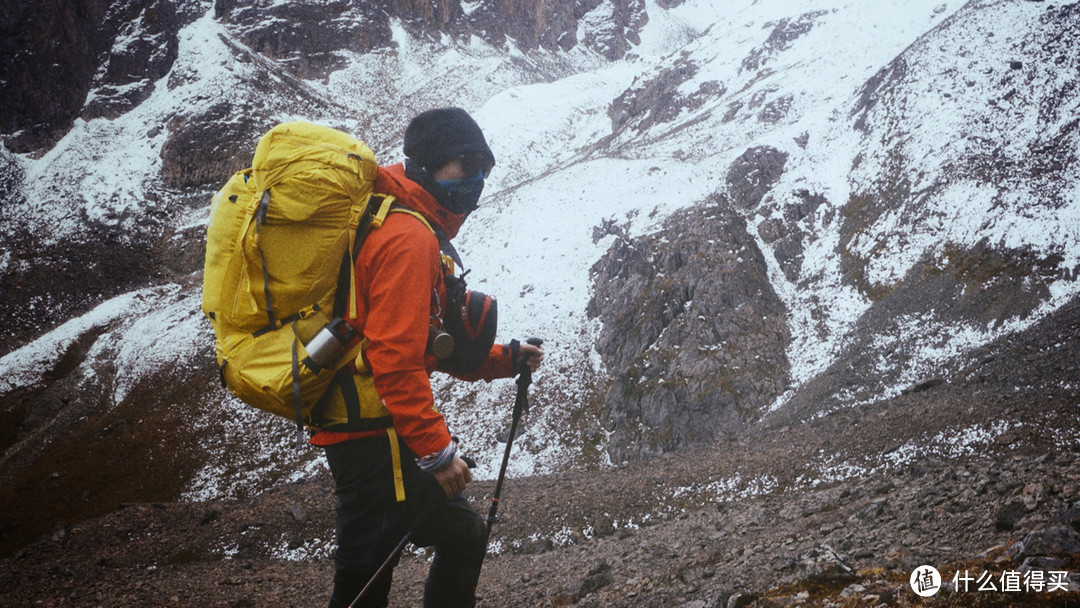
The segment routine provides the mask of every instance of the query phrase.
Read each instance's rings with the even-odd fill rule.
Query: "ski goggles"
[[[467,154],[459,157],[464,175],[470,177],[480,175],[484,178],[488,177],[494,165],[486,155],[478,154]]]

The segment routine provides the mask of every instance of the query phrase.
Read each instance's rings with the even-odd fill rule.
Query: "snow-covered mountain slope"
[[[662,418],[725,417],[736,422],[693,439],[700,442],[763,421],[790,422],[899,393],[975,347],[1028,326],[1077,296],[1080,265],[1080,181],[1076,41],[1080,10],[1075,2],[753,2],[596,2],[573,22],[576,45],[548,46],[481,29],[489,2],[456,4],[441,33],[390,13],[384,45],[323,47],[318,68],[296,66],[313,49],[275,49],[252,42],[274,27],[276,7],[244,2],[246,12],[223,14],[205,2],[184,2],[172,66],[139,102],[117,116],[78,118],[55,145],[4,154],[0,276],[23,328],[0,361],[0,397],[7,413],[3,462],[11,471],[49,452],[45,444],[109,410],[128,410],[152,393],[160,404],[172,391],[188,425],[163,431],[153,415],[132,425],[165,443],[173,433],[196,439],[205,456],[185,467],[180,492],[189,497],[237,495],[318,466],[316,453],[290,454],[287,421],[272,420],[241,405],[216,385],[210,330],[198,312],[202,242],[210,193],[248,160],[256,137],[276,122],[301,117],[351,130],[371,143],[385,163],[400,160],[399,135],[413,112],[450,103],[468,108],[485,130],[498,159],[483,202],[458,239],[473,288],[499,296],[502,337],[545,337],[549,358],[533,389],[534,412],[511,460],[514,475],[592,467],[649,452],[630,445],[658,440],[632,403],[656,403]],[[783,327],[725,319],[730,344],[754,344],[755,332],[773,331],[777,376],[751,390],[718,389],[715,404],[680,398],[667,371],[626,380],[613,361],[689,374],[710,357],[750,358],[757,352],[727,353],[723,340],[675,355],[686,335],[716,331],[718,314],[685,290],[687,275],[708,282],[708,260],[728,259],[731,272],[765,277],[756,287],[784,308]],[[480,457],[479,478],[494,475],[514,393],[510,382],[468,386],[436,381],[442,409],[465,444]],[[683,261],[683,275],[668,277],[652,262],[670,258],[693,208],[723,207],[741,245]],[[656,313],[593,302],[596,292],[628,292],[627,278],[595,271],[615,245],[649,253],[634,278],[641,293],[679,293]],[[629,315],[658,330],[621,360],[597,346],[606,328]],[[733,387],[746,385],[761,368],[727,369]],[[115,57],[131,46],[141,20],[113,41]],[[602,338],[614,350],[630,340],[626,335]]]

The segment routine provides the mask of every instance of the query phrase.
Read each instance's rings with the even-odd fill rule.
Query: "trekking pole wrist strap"
[[[521,366],[520,363],[520,342],[513,338],[508,345],[511,353],[511,362],[513,373],[516,376],[520,371]]]

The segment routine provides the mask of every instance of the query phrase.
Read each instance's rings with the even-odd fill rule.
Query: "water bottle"
[[[305,346],[308,356],[304,363],[317,371],[323,369],[334,366],[345,350],[351,338],[352,331],[350,326],[340,319],[335,319],[323,327]]]

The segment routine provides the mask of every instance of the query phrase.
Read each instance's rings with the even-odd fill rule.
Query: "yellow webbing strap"
[[[397,199],[391,195],[385,195],[379,209],[372,219],[371,224],[372,228],[377,228],[381,227],[389,212],[392,204]]]
[[[355,262],[359,252],[354,248],[358,240],[363,241],[368,230],[381,227],[391,208],[392,203],[397,199],[391,195],[371,195],[375,196],[382,196],[382,201],[379,208],[372,218],[369,226],[359,226],[359,216],[355,216],[355,223],[353,222],[354,218],[350,216],[350,228],[362,231],[359,237],[354,238],[350,246],[350,258],[352,262],[350,269],[349,295],[347,299],[347,318],[353,319],[357,318],[356,285]]]
[[[350,249],[349,278],[349,292],[346,300],[347,302],[346,319],[356,319],[358,315],[357,301],[357,297],[356,293],[357,289],[355,262],[355,252],[351,251],[351,246]]]
[[[440,257],[443,264],[448,270],[449,274],[454,275],[456,274],[455,263],[452,257],[444,253],[440,253]]]
[[[390,443],[395,487],[396,502],[405,502],[405,494],[401,464],[401,456],[398,438],[395,428],[391,426],[387,430]]]
[[[362,204],[355,201],[351,210],[348,228],[353,237],[350,241],[349,246],[349,293],[346,301],[347,303],[346,318],[355,319],[357,315],[355,262],[358,252],[354,249],[357,243],[356,232],[359,228],[359,224],[367,204],[366,200]]]
[[[404,213],[413,216],[423,223],[433,234],[435,231],[428,220],[420,213],[410,209],[400,206],[391,209],[393,203],[397,201],[393,195],[385,195],[379,209],[372,219],[371,224],[372,228],[377,228],[381,227],[389,213]]]
[[[361,341],[355,344],[344,353],[338,361],[337,367],[340,368],[352,361],[356,364],[358,372],[362,373],[366,371],[366,366],[363,365],[362,353],[370,342],[364,337]]]
[[[399,208],[393,210],[393,212],[404,213],[413,216],[419,220],[433,233],[435,232],[428,220],[424,216],[418,212],[408,209],[399,207]]]

